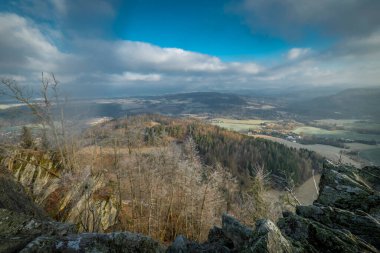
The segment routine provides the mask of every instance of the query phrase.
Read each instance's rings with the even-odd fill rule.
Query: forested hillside
[[[79,231],[91,232],[128,231],[143,233],[163,242],[172,241],[180,234],[197,241],[201,241],[205,239],[210,228],[220,223],[220,218],[223,213],[233,214],[245,223],[252,225],[259,219],[264,218],[276,219],[286,207],[294,205],[289,199],[288,192],[292,193],[293,186],[303,182],[312,175],[312,170],[320,168],[321,158],[312,152],[287,148],[283,145],[262,139],[258,139],[210,125],[194,119],[182,119],[156,115],[142,115],[112,120],[98,124],[79,133],[71,133],[63,139],[63,134],[55,135],[51,128],[32,131],[26,127],[19,137],[19,142],[0,148],[0,166],[10,172],[27,190],[34,201],[56,220],[75,224]],[[286,190],[281,193],[287,200],[269,201],[266,194],[266,189],[273,187]]]
[[[144,132],[144,143],[147,145],[161,145],[168,141],[169,137],[174,138],[178,141],[183,141],[190,136],[196,144],[196,148],[203,161],[206,165],[214,166],[219,165],[226,168],[244,184],[248,182],[250,177],[254,176],[256,169],[263,167],[270,176],[272,184],[283,188],[289,184],[300,184],[312,176],[312,170],[320,170],[322,166],[322,158],[314,152],[304,149],[299,150],[271,141],[252,137],[223,129],[216,126],[209,125],[196,120],[182,120],[156,115],[145,118],[144,120],[153,124],[150,126],[146,126]],[[124,121],[113,122],[117,128],[127,127],[128,123]]]

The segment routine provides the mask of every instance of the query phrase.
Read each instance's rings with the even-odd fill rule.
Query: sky
[[[64,89],[76,96],[122,96],[197,91],[225,91],[281,88],[336,87],[345,88],[375,86],[380,86],[380,4],[379,0],[227,0],[125,0],[1,0],[0,5],[0,78],[11,78],[24,85],[37,86],[41,77],[41,72],[53,72]]]

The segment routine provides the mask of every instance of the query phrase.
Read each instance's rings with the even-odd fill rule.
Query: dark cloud
[[[69,0],[16,0],[14,1],[10,1],[15,11],[25,16],[31,17],[34,20],[57,29],[67,37],[76,36],[85,37],[112,36],[112,26],[117,14],[116,11],[122,2],[119,0],[77,0],[73,1]]]
[[[94,0],[82,0],[70,1],[66,0],[65,5],[60,12],[60,23],[63,29],[82,37],[91,37],[106,36],[112,33],[112,25],[116,15],[116,10],[120,1]]]
[[[301,38],[312,32],[316,32],[337,37],[347,37],[366,36],[379,30],[380,26],[380,1],[376,0],[297,0],[244,0],[238,4],[232,5],[232,10],[239,14],[243,15],[248,25],[251,27],[253,32],[262,32],[269,33],[289,39]]]

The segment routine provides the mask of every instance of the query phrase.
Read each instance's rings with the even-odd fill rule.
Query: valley
[[[310,111],[307,117],[300,112],[294,112],[295,104],[303,108],[298,101],[291,99],[284,100],[280,94],[258,95],[253,94],[241,95],[228,93],[206,92],[188,93],[156,96],[121,98],[110,98],[81,100],[75,99],[65,105],[65,116],[71,128],[81,132],[87,127],[121,117],[143,114],[160,114],[168,116],[201,120],[207,123],[227,129],[252,136],[257,136],[279,142],[291,147],[304,148],[315,151],[333,161],[338,161],[340,156],[346,162],[357,165],[364,165],[379,164],[380,121],[376,113],[363,115],[357,114],[357,118],[350,118],[353,114],[342,112],[337,118],[321,119],[318,113]],[[0,132],[1,138],[12,138],[25,124],[33,128],[38,128],[38,125],[32,125],[30,115],[26,110],[25,106],[12,102],[8,102],[0,105]],[[373,94],[377,94],[377,90],[358,89],[344,91],[333,95],[313,98],[302,103],[310,110],[320,106],[310,107],[318,101],[343,101],[347,103],[351,99],[356,101],[359,107],[368,100],[375,102]],[[337,110],[336,104],[331,110]],[[17,118],[11,115],[19,115]]]
[[[275,97],[259,97],[207,92],[149,97],[80,100],[70,101],[61,108],[52,106],[52,116],[47,127],[37,121],[25,106],[16,103],[0,106],[0,132],[3,161],[25,187],[32,185],[32,197],[53,217],[61,221],[74,223],[80,231],[112,231],[120,229],[147,234],[162,242],[174,240],[179,233],[195,240],[204,240],[211,225],[220,224],[220,215],[227,210],[246,224],[252,225],[256,217],[267,217],[276,220],[284,210],[293,210],[297,204],[311,204],[317,197],[316,186],[319,182],[325,158],[336,164],[344,164],[359,167],[378,164],[379,139],[377,119],[316,119],[305,118],[287,110],[287,103]],[[64,111],[64,119],[58,117],[60,110]],[[194,205],[203,207],[200,211]],[[50,132],[50,136],[45,136],[46,131]],[[251,205],[257,202],[261,205]],[[25,131],[29,129],[29,136]]]
[[[246,119],[242,120],[222,118],[216,118],[209,121],[211,124],[259,138],[262,138],[278,142],[288,146],[300,149],[302,148],[314,151],[332,161],[337,162],[341,159],[345,163],[354,165],[358,167],[368,165],[379,164],[378,157],[380,138],[380,134],[373,134],[373,131],[377,131],[379,124],[368,121],[366,122],[360,121],[360,124],[356,124],[359,120],[339,120],[340,126],[336,126],[337,120],[324,120],[324,122],[334,122],[334,126],[329,126],[329,129],[318,128],[314,126],[314,121],[306,124],[292,120],[285,121],[283,120],[259,120],[261,119],[250,120]],[[369,129],[373,130],[368,134],[364,133]],[[331,130],[332,127],[338,128],[341,130]],[[366,126],[358,129],[358,125],[361,126]],[[355,123],[355,129],[351,126]]]

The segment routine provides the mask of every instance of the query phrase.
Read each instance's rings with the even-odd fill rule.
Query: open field
[[[318,144],[310,145],[304,145],[299,143],[295,143],[290,141],[275,137],[264,135],[255,135],[255,137],[260,138],[262,138],[278,142],[283,144],[289,147],[297,148],[298,149],[302,148],[307,149],[313,151],[334,162],[338,162],[340,158],[340,152],[343,151],[347,151],[347,150],[327,145]],[[342,154],[341,158],[343,163],[350,164],[351,164],[357,167],[361,167],[363,165],[359,162],[354,160],[346,154]]]
[[[355,151],[361,151],[371,149],[375,149],[379,148],[379,145],[370,145],[361,143],[357,143],[353,142],[355,143],[349,143],[345,144],[350,150]]]
[[[297,122],[293,120],[281,119],[275,120],[253,119],[240,119],[218,118],[214,118],[209,121],[209,123],[231,130],[246,133],[250,130],[276,131],[278,132],[285,133],[290,132],[294,129],[304,124]]]
[[[337,163],[341,159],[345,163],[359,167],[370,164],[378,164],[380,155],[378,150],[380,145],[370,145],[358,143],[345,143],[346,149],[329,145],[315,144],[310,144],[306,145],[283,139],[271,136],[270,131],[277,131],[286,136],[291,133],[303,136],[311,136],[335,139],[339,139],[367,141],[375,141],[380,142],[380,135],[376,134],[368,134],[355,132],[359,129],[366,130],[377,130],[379,124],[375,122],[371,122],[348,119],[338,120],[330,119],[314,121],[312,123],[316,125],[320,124],[322,127],[308,126],[298,122],[290,121],[272,120],[263,120],[259,119],[245,120],[222,118],[215,118],[211,120],[211,124],[219,126],[234,131],[247,133],[250,130],[257,130],[256,137],[268,139],[284,144],[287,146],[297,148],[304,148],[313,151]],[[328,130],[321,127],[330,128],[342,128],[335,130]],[[355,156],[355,152],[360,154]],[[264,134],[259,134],[261,132]]]
[[[301,203],[303,205],[310,205],[314,202],[313,201],[317,199],[318,195],[318,193],[315,187],[316,182],[316,185],[319,185],[320,177],[322,177],[318,174],[313,177],[310,178],[301,185],[300,186],[296,188],[294,193],[297,198]],[[315,180],[315,184],[314,181],[314,179]]]
[[[299,135],[310,135],[319,137],[332,138],[338,138],[354,140],[361,140],[370,141],[375,140],[380,143],[380,135],[374,134],[363,134],[348,130],[328,130],[320,128],[315,127],[303,126],[304,127],[299,127],[293,130],[293,132]]]
[[[229,119],[225,118],[216,118],[211,120],[211,124],[228,129],[229,130],[238,131],[247,131],[251,129],[261,129],[261,124],[264,123],[272,123],[276,121],[266,120],[261,120],[257,119],[247,120]]]
[[[372,148],[374,149],[370,149],[364,150],[359,152],[359,157],[366,160],[370,161],[372,164],[376,165],[380,165],[380,148]]]
[[[299,200],[302,205],[310,205],[317,199],[318,195],[318,193],[315,187],[314,180],[317,185],[319,185],[321,175],[318,174],[313,177],[311,177],[302,184],[297,187],[295,187],[294,192],[295,197],[296,196],[297,200]],[[280,203],[281,201],[281,195],[283,195],[287,192],[274,189],[268,189],[265,194],[266,199],[271,203]],[[281,216],[282,212],[281,208],[278,207],[277,208],[275,204],[272,211],[276,213],[277,215]]]
[[[380,165],[380,145],[369,145],[358,143],[351,143],[347,144],[348,149],[344,149],[327,145],[316,144],[312,145],[305,145],[274,137],[265,135],[255,135],[255,137],[267,139],[281,143],[289,147],[298,148],[304,148],[315,152],[321,155],[334,162],[338,162],[341,157],[343,163],[351,164],[357,167],[360,167],[373,164]],[[347,154],[347,152],[357,152],[359,153],[358,157],[353,157]],[[340,151],[344,152],[341,156]]]
[[[380,123],[378,122],[362,120],[348,119],[324,119],[320,120],[316,120],[311,123],[318,125],[320,125],[323,129],[323,126],[332,127],[342,127],[347,130],[355,130],[359,129],[364,130],[380,130]]]

